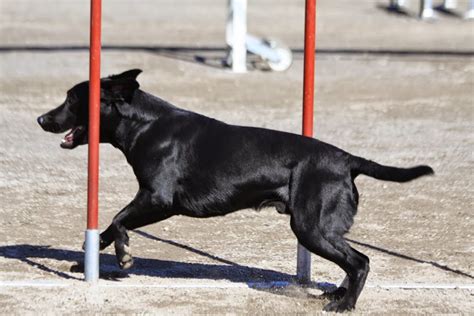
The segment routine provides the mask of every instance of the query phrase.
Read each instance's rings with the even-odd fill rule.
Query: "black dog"
[[[383,166],[376,163],[350,154],[333,146],[314,139],[293,134],[265,129],[230,125],[174,106],[161,99],[140,90],[136,78],[142,70],[130,70],[101,80],[101,118],[100,141],[111,144],[121,150],[132,167],[139,183],[139,190],[135,198],[115,216],[111,224],[101,235],[101,250],[114,243],[119,266],[129,268],[133,264],[127,231],[163,220],[175,215],[184,215],[200,218],[225,215],[241,209],[274,206],[278,212],[291,215],[291,227],[299,242],[313,253],[334,262],[347,273],[348,286],[338,288],[338,298],[324,308],[329,311],[343,311],[353,309],[365,282],[369,269],[369,258],[348,245],[343,237],[352,225],[358,202],[358,192],[353,180],[361,174],[388,181],[405,182],[434,172],[426,165],[407,169]],[[88,82],[82,82],[68,91],[64,104],[38,118],[38,122],[45,131],[60,133],[72,129],[63,139],[61,147],[71,149],[88,142]]]

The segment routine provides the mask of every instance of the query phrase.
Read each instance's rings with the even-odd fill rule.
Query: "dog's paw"
[[[130,268],[132,267],[134,262],[133,258],[131,254],[131,250],[129,246],[125,245],[124,245],[120,252],[117,253],[118,265],[119,263],[120,268],[125,270]]]
[[[343,298],[347,291],[347,289],[343,287],[338,287],[337,289],[331,292],[326,292],[323,294],[322,295],[323,298],[326,298],[332,301],[337,301]]]
[[[130,255],[126,255],[119,261],[119,265],[121,269],[125,270],[130,269],[133,265],[134,262],[133,257],[130,256]]]
[[[325,306],[323,309],[324,311],[331,312],[337,312],[339,313],[352,310],[355,306],[353,304],[349,304],[347,301],[343,300],[339,301],[333,301]]]

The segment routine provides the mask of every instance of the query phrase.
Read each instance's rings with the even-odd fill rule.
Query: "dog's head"
[[[66,100],[58,107],[38,117],[37,121],[44,130],[53,133],[63,133],[68,131],[64,137],[60,145],[62,148],[71,149],[88,142],[88,124],[89,102],[89,80],[78,84],[71,88],[67,93]],[[110,132],[110,127],[116,123],[117,117],[114,113],[119,113],[121,105],[130,103],[134,93],[139,87],[136,77],[143,71],[137,69],[132,69],[117,75],[113,75],[106,78],[101,78],[100,105],[101,127],[100,132],[101,136],[100,142],[108,142],[108,132]]]

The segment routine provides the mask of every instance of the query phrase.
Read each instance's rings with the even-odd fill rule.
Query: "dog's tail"
[[[375,162],[356,156],[352,156],[350,161],[351,167],[352,177],[354,178],[361,174],[362,174],[381,180],[399,182],[405,182],[410,181],[419,177],[426,175],[430,175],[435,174],[433,170],[430,166],[423,165],[410,168],[400,168],[381,165]]]

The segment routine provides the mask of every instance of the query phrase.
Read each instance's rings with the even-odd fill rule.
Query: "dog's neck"
[[[146,127],[164,117],[174,111],[184,111],[161,99],[138,89],[134,94],[130,103],[125,105],[131,111],[128,113],[116,113],[109,119],[110,127],[107,132],[106,141],[122,151],[126,157],[129,163],[131,163],[131,158],[130,154],[135,146],[136,142]]]

